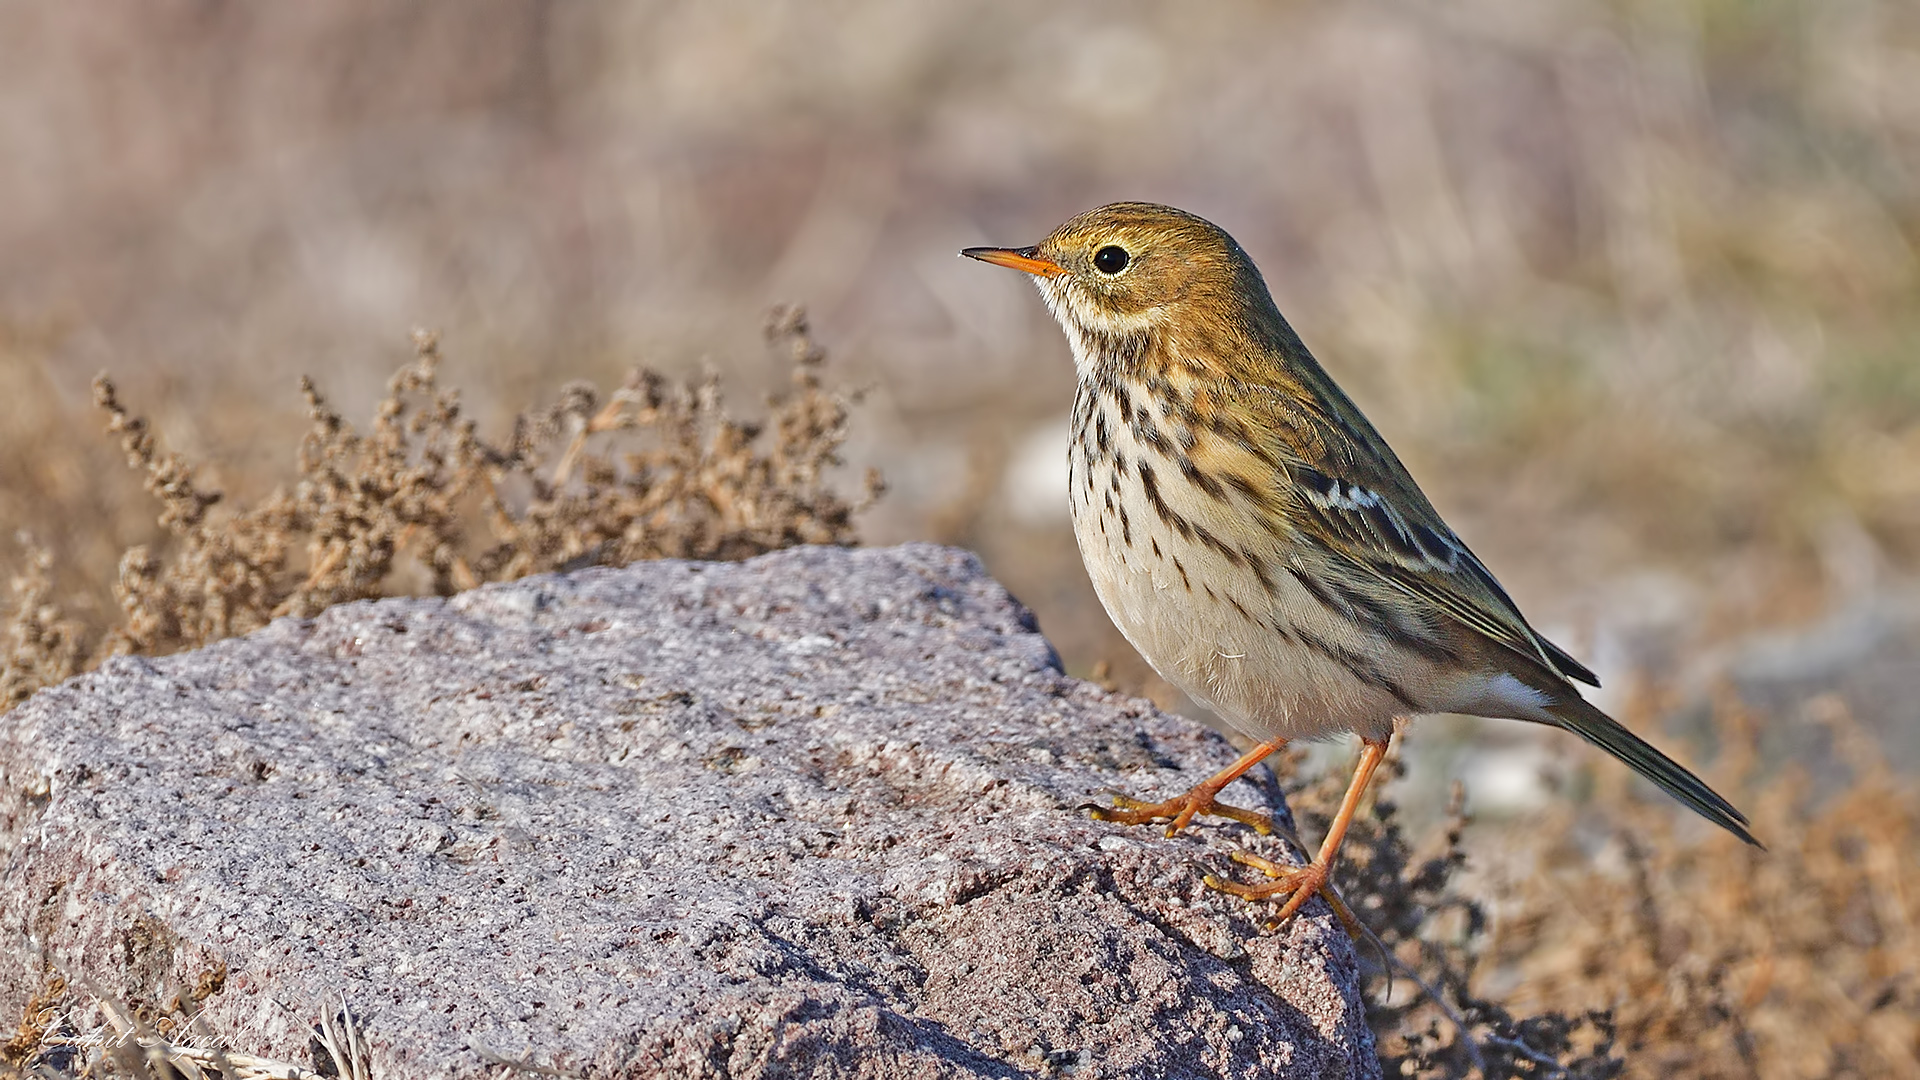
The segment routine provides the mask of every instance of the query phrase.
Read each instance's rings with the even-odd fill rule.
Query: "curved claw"
[[[1202,880],[1207,886],[1251,902],[1267,901],[1283,895],[1288,899],[1265,927],[1269,930],[1276,929],[1292,917],[1309,898],[1317,894],[1325,899],[1350,937],[1357,941],[1367,936],[1365,929],[1331,884],[1329,866],[1316,862],[1300,867],[1287,867],[1245,851],[1233,851],[1228,854],[1233,861],[1254,868],[1274,880],[1263,884],[1251,885],[1207,874]]]
[[[1285,745],[1285,739],[1274,739],[1259,744],[1244,753],[1231,764],[1181,795],[1158,803],[1150,803],[1114,793],[1114,807],[1094,808],[1091,813],[1097,819],[1125,824],[1135,824],[1170,818],[1167,836],[1172,837],[1202,814],[1229,819],[1250,826],[1263,835],[1271,834],[1274,825],[1267,815],[1215,802],[1215,796],[1237,778]]]
[[[1273,832],[1272,821],[1267,815],[1218,802],[1199,788],[1164,801],[1153,803],[1116,793],[1112,795],[1114,805],[1109,807],[1090,805],[1083,806],[1095,819],[1130,825],[1141,824],[1162,819],[1171,820],[1165,835],[1171,837],[1189,825],[1196,816],[1203,815],[1227,819],[1247,825],[1263,836]]]
[[[1235,860],[1258,869],[1274,880],[1262,885],[1223,883],[1219,888],[1250,901],[1260,901],[1286,896],[1273,921],[1276,926],[1292,917],[1310,897],[1317,894],[1326,898],[1351,935],[1358,937],[1362,928],[1350,909],[1340,900],[1330,883],[1331,868],[1371,778],[1387,753],[1389,740],[1364,737],[1362,753],[1339,809],[1331,822],[1319,851],[1310,863],[1301,867],[1285,867],[1250,854],[1234,853]]]
[[[1229,858],[1234,862],[1254,868],[1270,878],[1281,878],[1292,872],[1294,869],[1242,850],[1229,851]]]

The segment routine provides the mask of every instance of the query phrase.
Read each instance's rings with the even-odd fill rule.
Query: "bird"
[[[1290,742],[1357,733],[1362,754],[1318,852],[1300,868],[1245,857],[1270,879],[1256,884],[1208,879],[1246,900],[1281,903],[1273,924],[1286,921],[1317,893],[1352,923],[1329,883],[1342,841],[1397,728],[1418,715],[1446,713],[1513,719],[1566,729],[1609,753],[1714,824],[1758,847],[1745,816],[1701,779],[1584,699],[1575,684],[1600,685],[1592,670],[1534,630],[1487,567],[1451,529],[1377,430],[1321,366],[1282,315],[1255,263],[1226,231],[1197,215],[1155,203],[1120,201],[1079,214],[1030,247],[967,247],[962,256],[1029,273],[1069,343],[1077,376],[1069,445],[1069,502],[1075,536],[1095,592],[1119,631],[1161,676],[1255,742],[1237,761],[1183,793],[1158,803],[1117,795],[1094,816],[1128,825],[1168,820],[1168,837],[1207,814],[1270,830],[1268,816],[1215,801],[1225,786]]]

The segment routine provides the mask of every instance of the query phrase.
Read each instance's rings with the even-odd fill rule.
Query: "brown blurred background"
[[[1170,202],[1218,221],[1259,261],[1284,311],[1536,622],[1602,672],[1605,704],[1653,700],[1682,746],[1714,688],[1730,687],[1765,711],[1772,755],[1819,756],[1805,703],[1837,693],[1909,769],[1920,761],[1920,71],[1920,6],[1900,1],[1476,0],[1460,3],[590,3],[58,5],[0,1],[0,528],[32,527],[103,606],[117,551],[153,532],[152,514],[86,407],[86,380],[108,368],[170,446],[210,465],[216,487],[257,493],[290,476],[301,407],[293,379],[310,372],[350,416],[364,416],[419,325],[442,331],[450,381],[495,426],[575,378],[610,386],[636,362],[683,374],[714,364],[746,410],[785,373],[758,342],[762,313],[775,300],[807,303],[842,380],[872,388],[855,420],[850,469],[879,465],[893,488],[861,529],[871,544],[927,537],[972,547],[1030,605],[1076,674],[1109,660],[1114,679],[1180,706],[1109,627],[1085,584],[1064,515],[1064,424],[1074,384],[1064,344],[1024,280],[954,257],[971,243],[1029,243],[1078,210],[1123,197]],[[1413,803],[1428,806],[1457,774],[1492,815],[1527,810],[1543,797],[1535,776],[1586,753],[1518,726],[1434,719],[1416,730]]]

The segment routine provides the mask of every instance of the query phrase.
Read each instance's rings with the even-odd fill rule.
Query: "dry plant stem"
[[[81,627],[65,618],[60,606],[52,601],[52,555],[24,533],[18,537],[25,556],[25,569],[10,582],[14,600],[14,612],[0,641],[0,712],[21,701],[41,687],[55,684],[79,671],[86,652]]]
[[[166,1005],[182,1023],[169,1035],[161,1035],[140,1017],[139,1011],[79,979],[85,1000],[97,1006],[107,1023],[88,1033],[41,1031],[30,1044],[0,1060],[0,1075],[62,1080],[112,1076],[173,1080],[217,1077],[226,1080],[319,1080],[334,1074],[342,1080],[368,1080],[363,1039],[354,1041],[359,1057],[336,1058],[349,1063],[332,1074],[317,1072],[298,1064],[227,1051],[202,1021],[195,994],[183,990]],[[81,1001],[66,998],[67,979],[58,976],[47,992],[49,1000],[64,1003],[63,1014],[72,1015]],[[62,1070],[34,1058],[63,1053],[70,1061]],[[187,1034],[198,1031],[192,1037],[203,1045],[186,1044]]]
[[[487,444],[462,412],[457,393],[439,386],[440,350],[435,334],[416,333],[413,361],[396,372],[365,433],[348,424],[310,380],[301,380],[309,423],[299,446],[297,479],[251,506],[231,507],[199,484],[194,465],[161,449],[148,423],[122,404],[110,379],[95,380],[95,398],[128,461],[159,504],[163,541],[129,548],[121,558],[117,585],[120,625],[88,628],[65,619],[51,600],[50,558],[30,549],[0,655],[0,710],[113,654],[168,654],[260,628],[277,616],[309,617],[337,603],[425,591],[441,595],[543,571],[652,558],[738,559],[798,544],[854,543],[854,519],[883,489],[871,473],[863,497],[845,498],[827,482],[847,434],[851,398],[823,389],[819,373],[827,354],[812,340],[804,310],[776,308],[766,328],[767,342],[792,369],[791,391],[772,400],[769,422],[742,422],[728,415],[713,375],[681,388],[654,373],[636,369],[604,402],[592,386],[570,384],[552,407],[520,416],[504,444]]]
[[[1216,802],[1215,797],[1224,788],[1267,757],[1283,748],[1287,740],[1275,740],[1256,745],[1227,767],[1183,794],[1159,803],[1151,803],[1121,795],[1113,795],[1115,807],[1088,807],[1095,819],[1130,825],[1171,818],[1165,834],[1172,837],[1189,825],[1196,815],[1202,814],[1230,819],[1250,826],[1263,835],[1271,833],[1273,828],[1270,816]]]
[[[1485,1080],[1538,1080],[1555,1076],[1573,1080],[1607,1080],[1619,1076],[1623,1063],[1615,1053],[1611,1020],[1602,1012],[1513,1014],[1499,1002],[1473,992],[1485,933],[1485,913],[1474,894],[1461,890],[1454,874],[1466,863],[1462,840],[1467,821],[1463,788],[1456,784],[1438,852],[1416,858],[1397,824],[1395,807],[1384,796],[1363,798],[1351,819],[1334,870],[1356,913],[1367,921],[1366,938],[1384,951],[1379,967],[1367,977],[1368,1016],[1377,1037],[1384,1074],[1427,1080],[1479,1077]],[[1305,786],[1289,784],[1289,799],[1304,828],[1329,830],[1351,787],[1349,778],[1328,772]],[[1404,973],[1421,992],[1395,1001],[1394,975]],[[1301,755],[1282,755],[1277,770],[1285,778],[1295,775]],[[1399,765],[1390,750],[1379,771],[1390,780]]]
[[[1513,846],[1536,872],[1511,880],[1486,955],[1487,967],[1502,972],[1508,1000],[1538,1010],[1610,1004],[1629,1077],[1691,1076],[1793,1080],[1828,1076],[1920,1077],[1920,946],[1912,929],[1920,914],[1920,798],[1836,698],[1816,698],[1804,705],[1804,720],[1828,730],[1845,779],[1817,785],[1797,762],[1761,771],[1754,714],[1725,692],[1712,712],[1721,776],[1746,793],[1774,851],[1762,856],[1680,830],[1664,807],[1643,802],[1602,772],[1594,803],[1605,826],[1598,858],[1592,831],[1576,831],[1566,811],[1513,835]]]
[[[1381,952],[1388,958],[1387,971],[1390,980],[1395,971],[1408,977],[1420,990],[1429,1002],[1445,1016],[1455,1029],[1457,1043],[1466,1051],[1472,1067],[1484,1074],[1486,1070],[1486,1062],[1475,1042],[1470,1024],[1449,1002],[1443,992],[1435,987],[1415,968],[1407,964],[1375,938],[1376,943],[1383,945]],[[1558,1075],[1565,1075],[1557,1063],[1548,1061]],[[1534,1052],[1527,1048],[1530,1057]]]
[[[186,1067],[197,1068],[203,1075],[234,1080],[326,1080],[325,1075],[293,1064],[241,1054],[228,1054],[216,1048],[181,1046],[157,1038],[137,1037],[132,1041],[140,1047],[150,1065],[160,1063],[167,1071],[154,1070],[153,1076],[186,1075]]]
[[[583,423],[575,421],[575,433],[554,470],[551,483],[557,486],[565,484],[585,448],[591,435],[632,426],[640,419],[626,414],[627,407],[640,399],[637,392],[641,382],[636,372],[595,416]]]
[[[205,1023],[196,998],[183,986],[173,998],[174,1006],[187,1023],[179,1032],[184,1035],[198,1029],[202,1037],[210,1040],[210,1045],[202,1051],[194,1047],[212,1068],[216,1075],[222,1078],[237,1076],[236,1063],[217,1042]],[[196,1068],[200,1065],[200,1061],[195,1061]]]
[[[314,1040],[329,1057],[334,1067],[334,1074],[342,1080],[370,1080],[370,1053],[357,1018],[345,1003],[341,1002],[337,1010],[328,1006],[323,1009]]]
[[[1374,773],[1386,755],[1390,740],[1363,737],[1363,750],[1353,777],[1317,855],[1306,867],[1284,867],[1265,859],[1239,852],[1234,853],[1235,860],[1254,867],[1274,878],[1273,882],[1251,886],[1235,882],[1210,879],[1208,884],[1251,901],[1265,900],[1287,893],[1288,899],[1273,919],[1274,924],[1282,923],[1293,916],[1310,897],[1316,894],[1326,895],[1336,910],[1340,906],[1328,887],[1332,866]]]

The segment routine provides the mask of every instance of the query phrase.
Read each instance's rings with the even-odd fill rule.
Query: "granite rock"
[[[1230,746],[1198,725],[1066,676],[1029,614],[962,551],[914,544],[890,549],[796,549],[737,564],[662,562],[528,579],[451,598],[360,602],[165,660],[126,658],[38,695],[0,720],[0,1004],[12,1017],[56,967],[139,1009],[198,985],[208,1025],[237,1051],[305,1061],[313,1018],[344,1001],[367,1029],[377,1078],[499,1076],[501,1057],[591,1077],[1377,1076],[1350,944],[1319,900],[1280,933],[1262,933],[1257,912],[1201,884],[1236,845],[1284,860],[1298,855],[1240,826],[1205,824],[1177,838],[1096,822],[1075,809],[1114,788],[1151,796],[1175,792],[1232,758]],[[1270,777],[1228,793],[1285,813]]]

